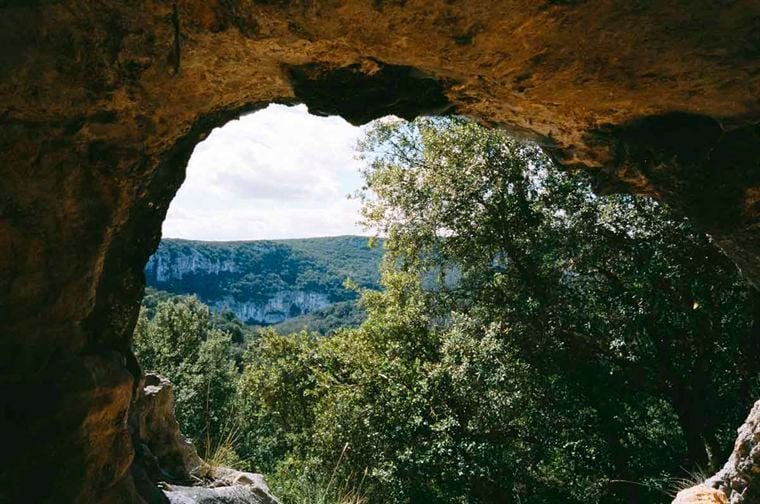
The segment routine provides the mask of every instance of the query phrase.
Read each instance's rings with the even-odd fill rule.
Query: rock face
[[[705,484],[720,491],[729,497],[727,502],[731,504],[752,504],[760,501],[760,481],[757,476],[760,472],[760,401],[757,401],[752,409],[745,422],[738,430],[738,434],[733,451],[728,461],[718,473],[707,480]]]
[[[146,265],[146,274],[153,277],[158,284],[175,280],[181,280],[187,276],[193,276],[197,274],[218,275],[222,273],[235,273],[238,269],[233,258],[209,258],[200,251],[191,249],[188,253],[177,257],[172,257],[158,251],[150,257]]]
[[[291,317],[290,313],[301,314],[307,314],[332,304],[327,295],[319,292],[309,292],[296,290],[276,291],[271,297],[262,302],[248,301],[241,301],[228,297],[211,302],[211,307],[219,312],[227,310],[233,312],[237,318],[248,323],[269,324],[276,324]]]
[[[171,382],[161,376],[149,373],[145,377],[145,385],[135,404],[133,416],[138,446],[145,461],[143,465],[152,481],[175,481],[189,483],[195,478],[203,478],[209,471],[208,466],[200,459],[193,444],[182,436],[175,414],[175,405]]]
[[[309,1],[267,0],[144,0],[140,2],[68,0],[3,0],[0,7],[0,247],[0,431],[12,434],[3,456],[16,462],[0,467],[0,501],[89,502],[135,500],[138,491],[131,467],[136,452],[128,430],[133,394],[141,373],[129,346],[144,280],[143,267],[158,244],[161,222],[180,183],[192,149],[213,127],[272,102],[304,102],[318,113],[338,113],[356,123],[389,113],[408,118],[420,113],[459,112],[541,142],[564,166],[595,171],[601,190],[629,190],[653,194],[684,211],[707,230],[753,282],[760,283],[760,131],[760,3],[755,0],[724,2],[649,2],[386,0]]]
[[[290,317],[308,313],[327,306],[332,302],[329,297],[330,292],[308,291],[294,288],[271,291],[272,286],[261,284],[257,289],[255,280],[249,280],[243,284],[246,288],[240,289],[240,282],[231,289],[229,285],[251,273],[259,277],[266,276],[267,270],[281,266],[276,263],[268,267],[256,264],[251,258],[251,250],[247,257],[238,257],[234,248],[221,252],[222,256],[212,257],[203,248],[187,246],[179,250],[168,251],[166,247],[161,248],[149,259],[145,269],[148,284],[174,292],[186,290],[199,291],[202,301],[217,311],[232,311],[238,319],[251,324],[276,324]],[[273,247],[270,251],[263,245],[257,245],[256,256],[276,255],[280,251]],[[240,294],[233,297],[232,290]]]
[[[149,373],[145,376],[143,389],[138,393],[133,409],[133,430],[138,462],[133,468],[133,477],[137,481],[145,499],[151,502],[167,502],[179,504],[210,504],[214,503],[237,504],[279,504],[276,498],[272,496],[262,475],[242,472],[227,468],[211,467],[199,457],[193,444],[183,437],[174,413],[174,399],[171,382],[158,375]],[[149,485],[162,485],[162,492],[152,491]]]

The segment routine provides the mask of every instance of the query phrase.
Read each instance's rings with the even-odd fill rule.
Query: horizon
[[[262,242],[282,242],[287,241],[310,240],[335,239],[340,238],[357,238],[381,240],[386,239],[384,237],[373,235],[351,234],[341,234],[337,235],[311,236],[302,237],[282,238],[265,238],[247,239],[225,240],[210,240],[174,237],[162,237],[160,241],[181,241],[199,243],[239,243]]]

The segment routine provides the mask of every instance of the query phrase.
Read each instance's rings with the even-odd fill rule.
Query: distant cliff
[[[343,236],[335,237],[292,240],[235,242],[206,242],[170,239],[164,240],[145,266],[147,286],[177,294],[194,294],[216,311],[232,311],[239,319],[251,324],[274,324],[324,308],[334,303],[355,299],[356,294],[342,286],[347,277],[362,287],[377,288],[379,280],[379,264],[382,254],[381,243],[371,249],[365,237]]]

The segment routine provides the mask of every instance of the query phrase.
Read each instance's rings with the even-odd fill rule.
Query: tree
[[[402,271],[422,276],[437,272],[430,309],[432,323],[445,327],[462,317],[497,333],[516,348],[518,357],[545,379],[557,381],[568,394],[580,399],[576,407],[593,408],[595,420],[589,427],[605,441],[604,455],[609,459],[608,492],[635,502],[642,490],[626,483],[677,471],[679,466],[713,465],[730,446],[730,431],[746,410],[759,371],[751,356],[757,344],[751,329],[750,294],[731,265],[699,232],[651,200],[628,196],[594,197],[587,179],[560,173],[537,146],[519,142],[496,130],[488,130],[466,120],[434,118],[405,122],[380,122],[361,145],[367,162],[364,222],[387,236],[388,262]],[[657,429],[641,429],[637,422],[666,423],[675,417],[683,437],[669,440],[664,451]]]
[[[149,318],[145,309],[141,310],[134,337],[134,351],[144,369],[157,372],[171,380],[175,387],[176,413],[182,432],[202,447],[202,453],[208,453],[227,433],[233,413],[233,401],[237,378],[237,372],[231,356],[231,337],[215,328],[209,308],[193,297],[175,297],[157,303],[153,317]]]
[[[316,375],[320,371],[317,350],[318,341],[315,335],[304,332],[284,336],[270,330],[262,333],[259,339],[250,345],[243,358],[244,366],[236,397],[236,409],[241,422],[240,453],[250,463],[253,470],[271,472],[276,468],[278,463],[288,456],[303,455],[308,449],[315,414],[314,409],[318,396]]]

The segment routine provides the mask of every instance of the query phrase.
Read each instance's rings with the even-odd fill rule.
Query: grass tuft
[[[350,475],[344,479],[338,476],[348,445],[346,443],[339,458],[329,477],[313,463],[302,463],[290,461],[281,465],[271,479],[273,491],[284,504],[367,504],[368,500],[363,493],[362,487],[367,474],[365,470],[358,484],[354,484],[355,479]]]

